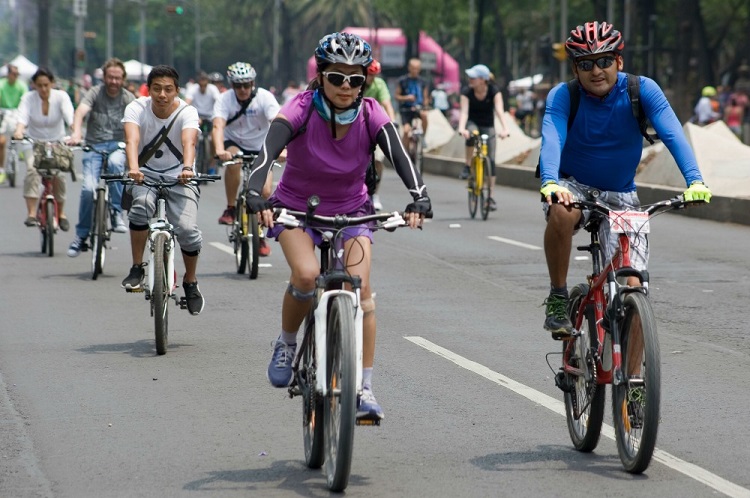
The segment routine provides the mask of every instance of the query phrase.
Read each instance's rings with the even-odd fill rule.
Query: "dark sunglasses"
[[[600,68],[603,69],[609,68],[615,61],[615,56],[605,56],[595,59],[591,59],[583,60],[576,62],[577,68],[582,71],[588,72],[593,70],[594,64]]]
[[[234,89],[240,89],[244,88],[245,89],[249,89],[253,87],[253,83],[233,83],[232,85]]]
[[[344,75],[346,74],[335,72],[322,72],[323,76],[333,85],[338,87],[342,86],[347,81],[352,88],[356,88],[362,86],[365,82],[366,78],[364,75],[358,74]]]

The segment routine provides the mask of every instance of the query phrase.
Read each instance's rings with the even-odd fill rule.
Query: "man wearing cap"
[[[408,74],[399,79],[395,95],[396,99],[400,104],[400,111],[403,130],[402,141],[407,144],[412,129],[411,124],[412,120],[417,116],[421,119],[423,132],[426,134],[428,122],[425,109],[429,104],[429,97],[428,86],[424,79],[420,78],[421,64],[420,60],[416,58],[411,58],[408,63]]]
[[[486,65],[478,64],[466,70],[466,74],[469,78],[469,86],[462,91],[460,98],[460,114],[458,126],[458,133],[466,139],[466,164],[460,178],[465,179],[469,176],[471,158],[473,151],[473,141],[470,140],[471,134],[476,129],[482,134],[488,135],[488,153],[491,173],[489,206],[491,210],[496,210],[496,204],[492,196],[495,183],[495,141],[494,117],[497,116],[503,129],[498,134],[502,139],[509,135],[508,127],[505,120],[504,104],[502,94],[497,86],[493,84],[491,72]]]

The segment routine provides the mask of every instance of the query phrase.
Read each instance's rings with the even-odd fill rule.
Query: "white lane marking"
[[[456,364],[514,392],[564,417],[565,413],[564,403],[488,368],[418,336],[404,336],[405,339]],[[694,464],[690,463],[657,448],[654,453],[653,459],[728,496],[735,498],[750,498],[750,491]],[[603,423],[602,434],[608,438],[614,440],[614,428]]]
[[[214,247],[230,255],[234,256],[234,249],[231,247],[225,244],[217,242],[210,242],[209,244]],[[272,263],[259,263],[258,266],[261,267],[272,267]]]
[[[532,250],[541,250],[542,248],[538,246],[528,244],[510,239],[504,238],[497,236],[488,236],[489,239],[500,242]]]

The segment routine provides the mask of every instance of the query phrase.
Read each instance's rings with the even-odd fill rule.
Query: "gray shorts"
[[[598,191],[597,200],[613,210],[626,210],[640,207],[640,202],[636,192],[625,192],[603,191],[578,183],[573,177],[566,179],[560,179],[557,183],[567,188],[578,198],[582,200],[594,200],[591,192]],[[631,251],[630,258],[632,267],[640,271],[647,270],[649,255],[648,238],[646,234],[630,234],[630,243]],[[618,234],[610,232],[609,222],[605,220],[600,226],[599,234],[603,255],[603,263],[610,258],[618,247]],[[575,228],[575,234],[587,222],[591,214],[591,210],[583,210],[581,218]],[[542,202],[546,220],[548,218],[549,204]]]
[[[175,236],[182,250],[186,252],[200,251],[202,244],[202,235],[197,225],[198,202],[200,196],[196,186],[175,185],[167,190],[166,209],[168,221],[175,227]],[[131,224],[138,226],[146,226],[154,215],[156,210],[156,190],[142,185],[133,185],[128,187],[133,197],[133,202],[128,214],[128,218]]]

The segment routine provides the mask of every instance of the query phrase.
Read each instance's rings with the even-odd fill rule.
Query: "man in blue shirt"
[[[627,209],[639,206],[634,178],[641,155],[643,139],[638,122],[633,114],[628,92],[627,75],[623,72],[623,36],[607,22],[588,22],[572,30],[565,47],[578,83],[580,102],[574,121],[568,129],[571,99],[566,82],[559,84],[548,94],[542,128],[542,141],[540,163],[543,202],[547,225],[544,236],[544,245],[551,286],[550,294],[546,301],[546,317],[544,326],[556,339],[571,335],[572,325],[567,314],[567,278],[573,235],[582,225],[588,214],[569,205],[575,198],[588,199],[593,190],[599,191],[598,200],[615,209]],[[640,77],[640,99],[646,115],[674,158],[688,185],[685,195],[686,200],[710,200],[711,192],[704,184],[693,152],[684,134],[680,123],[659,86],[650,78]],[[644,233],[632,246],[631,262],[636,269],[645,271],[648,260],[648,246]],[[603,229],[600,235],[605,258],[614,252],[618,241]]]
[[[428,124],[427,119],[427,113],[425,108],[429,106],[429,95],[427,83],[420,77],[421,69],[421,61],[417,58],[413,58],[408,61],[407,67],[408,73],[400,78],[396,89],[395,98],[399,103],[402,127],[402,139],[404,144],[408,143],[411,130],[411,123],[414,118],[418,116],[420,118],[423,132],[426,133]]]

